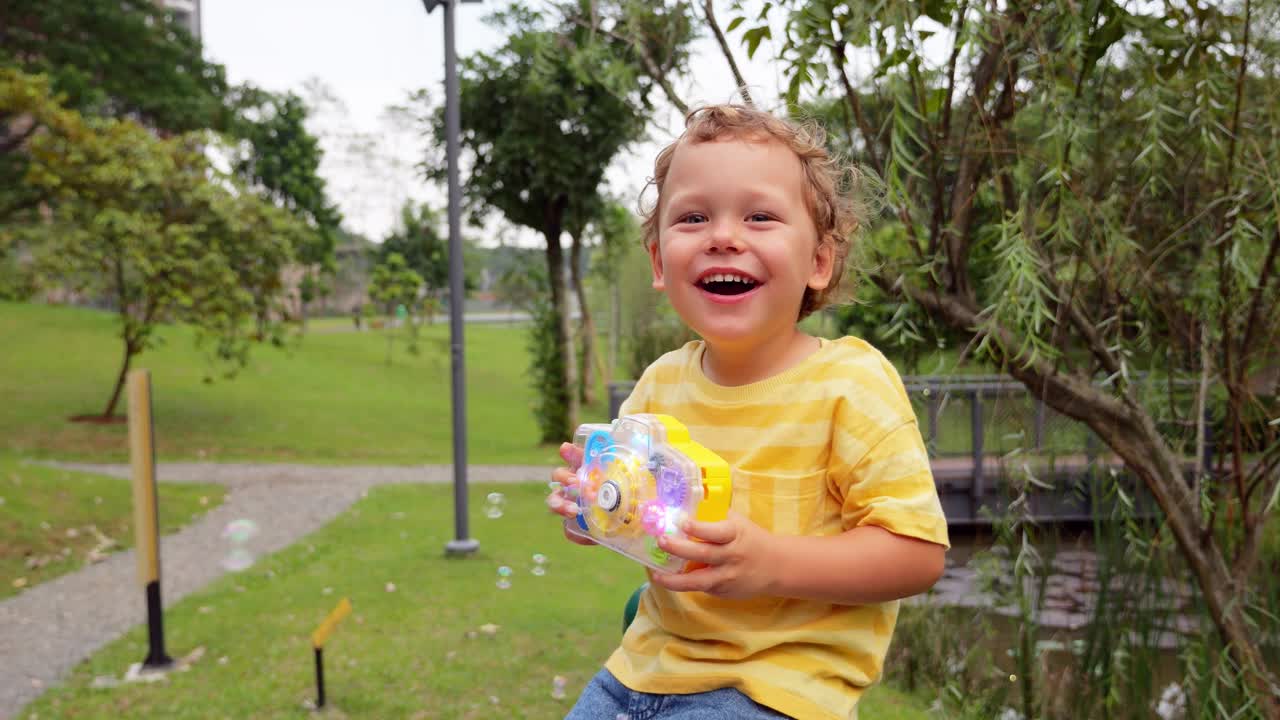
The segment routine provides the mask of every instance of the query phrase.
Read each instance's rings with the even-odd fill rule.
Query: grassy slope
[[[448,329],[443,323],[424,329],[421,355],[408,355],[403,337],[394,342],[392,365],[386,364],[387,337],[380,332],[353,333],[345,320],[314,320],[311,332],[285,349],[261,346],[252,349],[250,363],[235,379],[203,383],[209,366],[194,345],[192,332],[186,327],[164,327],[157,332],[162,344],[135,359],[135,366],[152,370],[158,450],[163,459],[253,460],[359,464],[449,463],[452,458]],[[102,412],[114,383],[121,356],[115,318],[107,313],[74,308],[0,302],[0,337],[19,339],[18,352],[0,354],[0,423],[0,447],[36,456],[120,461],[126,458],[126,426],[70,423],[68,416]],[[547,463],[556,460],[552,449],[538,446],[527,372],[526,331],[519,325],[468,325],[466,332],[468,459],[474,463]],[[944,434],[948,446],[967,443],[967,419],[947,414]],[[608,403],[602,392],[598,402],[584,413],[583,420],[602,420]],[[940,368],[955,364],[946,357],[938,359]]]
[[[152,371],[158,452],[164,459],[256,460],[343,463],[449,463],[451,456],[449,369],[446,325],[437,325],[424,330],[423,354],[415,357],[404,351],[404,341],[396,342],[392,365],[386,365],[386,341],[380,333],[312,333],[285,349],[253,347],[250,363],[235,379],[204,383],[207,365],[186,327],[164,327],[158,333],[164,344],[141,355],[134,364]],[[0,353],[0,447],[38,456],[124,460],[126,456],[125,425],[103,426],[67,422],[69,415],[102,412],[113,386],[121,355],[114,316],[89,310],[0,302],[0,337],[18,339],[19,352]],[[521,327],[478,325],[467,327],[469,460],[478,463],[542,463],[554,460],[554,452],[537,445],[530,386],[525,378],[525,333]]]
[[[542,505],[543,485],[529,485],[472,488],[472,508],[480,508],[485,493],[497,489],[507,494],[506,515],[492,521],[475,512],[471,533],[481,541],[480,554],[464,560],[444,559],[441,549],[453,533],[449,488],[436,486],[390,486],[375,489],[351,511],[307,539],[180,602],[168,612],[166,626],[170,654],[179,657],[200,646],[207,652],[190,672],[175,674],[166,683],[98,690],[88,687],[96,675],[118,675],[144,655],[145,632],[139,627],[80,666],[68,682],[46,694],[20,717],[99,718],[130,717],[200,718],[245,717],[308,717],[302,703],[315,697],[309,633],[342,596],[350,597],[354,610],[333,635],[325,651],[327,695],[339,718],[560,718],[619,639],[622,609],[628,595],[644,578],[638,565],[610,552],[568,544]],[[924,720],[920,704],[884,687],[869,693],[862,717],[895,720]],[[513,570],[510,590],[496,589],[497,569],[504,564]],[[554,676],[565,676],[567,700],[550,697]],[[534,552],[548,557],[546,576],[532,575]],[[487,622],[501,627],[492,637],[477,630]]]
[[[28,464],[9,454],[0,454],[0,558],[0,600],[19,592],[19,586],[31,587],[82,567],[89,552],[100,543],[90,526],[117,543],[110,549],[114,551],[133,546],[131,485],[128,480],[89,474],[70,472]],[[226,495],[223,487],[211,485],[180,485],[162,484],[160,488],[161,532],[166,534],[177,530],[195,517],[220,504]],[[48,559],[48,563],[36,568],[28,568],[28,558]]]

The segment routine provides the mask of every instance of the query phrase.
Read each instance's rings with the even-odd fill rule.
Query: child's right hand
[[[594,541],[568,531],[568,524],[577,522],[577,516],[580,510],[578,504],[565,493],[565,488],[576,488],[578,482],[576,472],[583,462],[583,449],[571,443],[563,443],[560,448],[560,456],[567,462],[567,467],[556,468],[552,473],[552,481],[558,484],[556,489],[549,494],[546,501],[549,508],[552,512],[563,517],[565,527],[563,531],[566,539],[580,545],[595,545]]]

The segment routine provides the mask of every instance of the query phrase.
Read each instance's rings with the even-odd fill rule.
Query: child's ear
[[[814,290],[823,290],[831,283],[834,265],[835,243],[829,238],[824,238],[818,245],[815,251],[814,268],[806,286]]]
[[[652,287],[656,290],[662,291],[665,290],[662,262],[660,252],[659,242],[656,238],[647,245],[651,262],[652,276]]]

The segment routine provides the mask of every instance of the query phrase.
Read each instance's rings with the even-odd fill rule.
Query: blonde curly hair
[[[868,196],[869,177],[857,167],[829,153],[825,146],[825,133],[817,123],[785,120],[755,108],[734,104],[720,104],[694,109],[686,115],[686,130],[660,152],[655,161],[654,174],[645,185],[656,187],[657,199],[649,210],[642,209],[642,235],[646,248],[659,240],[658,219],[662,208],[663,190],[675,152],[681,144],[708,142],[728,137],[779,141],[797,155],[803,168],[806,206],[817,229],[819,243],[831,243],[833,251],[833,269],[830,283],[822,291],[806,288],[799,314],[799,320],[836,301],[845,275],[845,263],[856,238],[865,228],[871,212]]]

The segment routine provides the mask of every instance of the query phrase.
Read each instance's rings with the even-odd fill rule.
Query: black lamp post
[[[474,553],[479,547],[479,541],[469,537],[468,527],[465,389],[463,323],[464,285],[463,252],[460,235],[460,211],[461,199],[458,164],[460,127],[454,22],[454,7],[459,2],[477,2],[481,0],[422,0],[428,15],[438,6],[443,6],[445,55],[447,180],[448,188],[450,328],[451,342],[453,447],[455,538],[446,544],[445,551],[448,556],[464,556]]]

